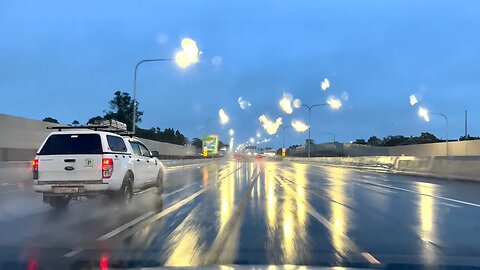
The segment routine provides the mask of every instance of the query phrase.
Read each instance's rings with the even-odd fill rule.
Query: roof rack
[[[115,133],[124,136],[128,136],[132,137],[136,134],[133,132],[121,129],[117,129],[114,127],[106,125],[84,125],[80,126],[50,126],[46,128],[52,130],[56,129],[58,131],[76,129],[88,129],[96,131],[102,131]]]

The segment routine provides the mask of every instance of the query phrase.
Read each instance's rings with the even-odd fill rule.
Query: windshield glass
[[[102,154],[102,148],[100,136],[97,134],[66,134],[64,135],[53,135],[49,137],[42,148],[38,154],[41,155],[64,155],[87,154]]]

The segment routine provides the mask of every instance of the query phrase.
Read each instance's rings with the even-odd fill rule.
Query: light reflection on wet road
[[[0,221],[0,262],[16,260],[29,260],[32,256],[41,264],[57,266],[62,265],[82,265],[87,262],[97,262],[101,256],[107,256],[110,264],[118,267],[181,266],[232,264],[272,264],[370,266],[374,258],[384,264],[394,263],[429,264],[456,264],[479,265],[480,243],[477,236],[480,213],[480,186],[474,183],[454,182],[407,176],[391,175],[340,168],[274,161],[244,162],[219,161],[211,164],[169,173],[165,185],[165,194],[162,201],[152,191],[135,196],[133,204],[126,209],[107,202],[102,198],[73,203],[67,211],[60,213],[43,207],[31,212]],[[20,190],[18,198],[24,198],[31,190]],[[11,197],[28,208],[27,202]]]

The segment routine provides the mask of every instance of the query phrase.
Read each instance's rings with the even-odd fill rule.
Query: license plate
[[[53,187],[53,193],[77,193],[82,192],[84,191],[84,187]]]

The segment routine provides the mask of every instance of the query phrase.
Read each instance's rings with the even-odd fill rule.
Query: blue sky
[[[199,137],[206,119],[218,117],[218,110],[224,107],[232,122],[223,128],[216,121],[209,124],[209,129],[227,141],[228,128],[236,129],[236,142],[243,142],[262,129],[257,117],[264,113],[273,118],[282,117],[286,123],[293,118],[307,121],[307,113],[304,109],[285,116],[277,104],[285,91],[307,104],[324,103],[328,95],[338,96],[347,91],[349,98],[338,112],[322,107],[312,113],[312,137],[318,142],[331,140],[321,131],[334,132],[340,142],[377,135],[381,137],[394,134],[417,135],[424,130],[444,138],[443,119],[434,117],[426,124],[408,102],[409,95],[415,93],[422,97],[421,104],[432,111],[443,113],[449,117],[451,139],[463,135],[464,110],[469,109],[469,134],[480,137],[480,127],[476,124],[480,113],[480,1],[468,1],[238,1],[91,1],[1,1],[0,7],[0,92],[3,100],[0,112],[35,119],[51,116],[66,124],[77,119],[83,123],[93,116],[103,114],[115,90],[132,92],[134,66],[139,60],[147,58],[171,58],[179,49],[180,40],[186,36],[195,39],[203,52],[199,63],[183,71],[172,62],[146,64],[140,68],[137,90],[140,107],[145,113],[141,127],[172,127],[180,130],[190,138]],[[287,129],[287,144],[302,144],[307,133],[299,134]],[[253,104],[248,110],[241,110],[236,101],[241,95]],[[332,87],[323,93],[319,85],[325,77],[330,78]],[[222,65],[211,64],[215,55],[222,58]],[[269,146],[281,146],[280,138],[270,141]]]

